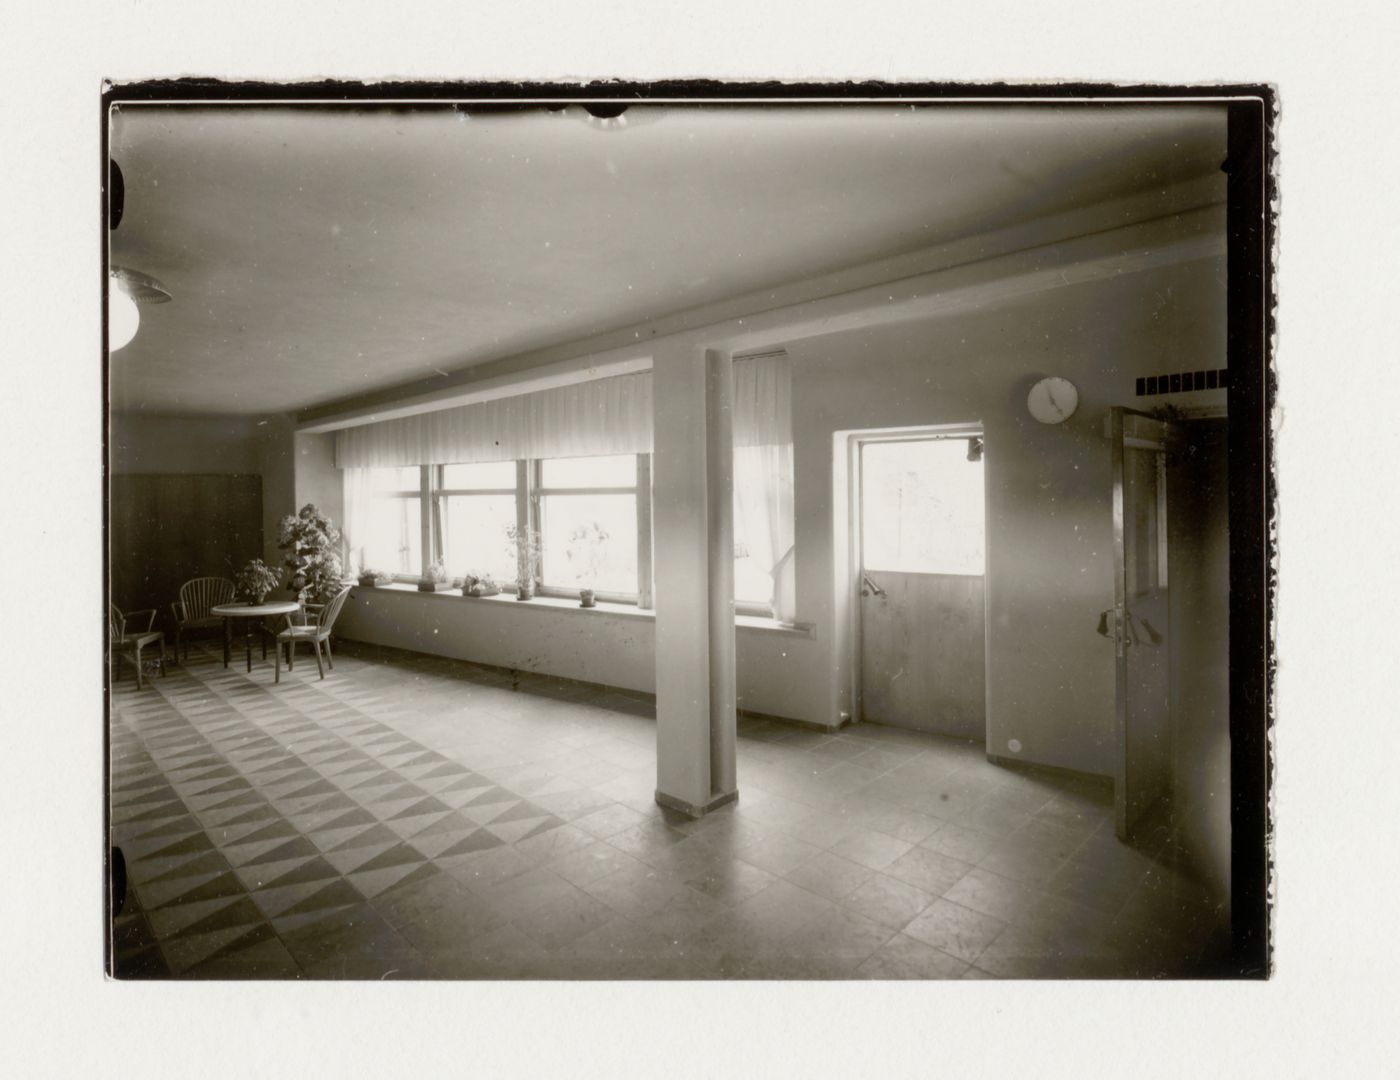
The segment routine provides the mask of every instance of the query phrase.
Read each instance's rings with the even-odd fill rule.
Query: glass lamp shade
[[[116,351],[127,345],[134,337],[139,327],[140,316],[137,304],[113,277],[109,282],[109,351]]]

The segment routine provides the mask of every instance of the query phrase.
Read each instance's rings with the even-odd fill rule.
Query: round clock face
[[[1075,385],[1062,377],[1047,377],[1036,382],[1028,394],[1027,405],[1032,416],[1041,423],[1052,424],[1063,422],[1075,412],[1078,404],[1078,394]]]

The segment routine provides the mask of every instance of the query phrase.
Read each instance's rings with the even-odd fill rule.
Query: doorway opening
[[[933,428],[862,432],[851,436],[852,571],[857,593],[853,603],[854,714],[860,720],[986,743],[986,525],[983,433],[979,424]]]

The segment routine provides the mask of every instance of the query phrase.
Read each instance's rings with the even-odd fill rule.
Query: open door
[[[1108,423],[1112,454],[1115,591],[1112,626],[1116,665],[1115,831],[1120,839],[1130,840],[1146,815],[1172,792],[1172,733],[1169,642],[1169,575],[1166,464],[1170,426],[1165,422],[1118,407],[1111,409]]]

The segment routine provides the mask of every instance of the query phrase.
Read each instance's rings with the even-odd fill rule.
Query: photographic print
[[[1267,978],[1272,491],[1268,338],[1272,92],[1262,87],[231,84],[195,80],[111,85],[103,96],[106,461],[108,974],[125,979],[850,980]]]

